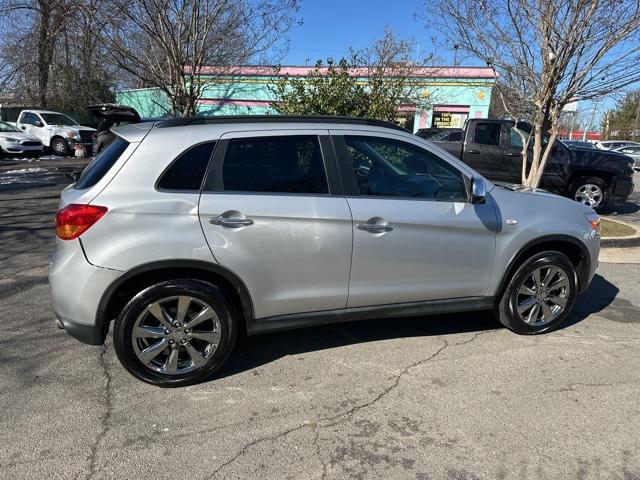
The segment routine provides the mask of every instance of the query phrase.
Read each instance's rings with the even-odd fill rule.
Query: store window
[[[466,121],[469,117],[469,106],[453,105],[439,105],[434,107],[432,119],[432,127],[439,128],[463,128]]]

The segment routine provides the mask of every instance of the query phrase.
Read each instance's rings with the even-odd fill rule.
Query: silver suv
[[[114,348],[123,366],[138,379],[160,386],[180,386],[203,380],[225,363],[241,330],[249,335],[340,321],[491,309],[506,327],[520,334],[542,333],[557,327],[568,315],[579,292],[586,290],[596,270],[599,247],[599,218],[590,207],[544,192],[494,185],[444,151],[398,127],[383,122],[350,118],[256,116],[176,119],[153,124],[137,124],[113,129],[117,137],[85,170],[75,184],[64,190],[56,219],[57,249],[49,271],[53,305],[60,324],[73,336],[88,344],[103,344],[113,319]]]

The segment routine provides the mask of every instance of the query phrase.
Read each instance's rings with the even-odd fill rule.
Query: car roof
[[[302,124],[326,124],[332,124],[362,126],[362,125],[389,128],[406,132],[407,130],[390,122],[375,119],[337,116],[300,116],[278,115],[244,115],[241,116],[188,117],[160,121],[154,126],[157,128],[166,128],[199,125],[247,124],[262,124],[266,123],[273,124],[298,124],[298,128]]]

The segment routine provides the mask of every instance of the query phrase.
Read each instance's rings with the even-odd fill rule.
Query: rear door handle
[[[358,224],[357,227],[360,231],[361,230],[371,233],[380,233],[389,232],[393,230],[393,227],[386,225],[380,225],[362,224]]]
[[[520,153],[507,153],[507,156],[512,157],[522,157],[522,154]]]
[[[218,216],[210,218],[209,223],[229,228],[239,228],[252,225],[254,221],[248,218],[238,212],[226,212]]]
[[[468,153],[471,154],[480,154],[480,152],[481,151],[477,150],[473,149],[475,150],[469,150]]]
[[[362,224],[357,224],[356,228],[363,231],[374,234],[379,233],[383,233],[393,231],[393,227],[389,225],[387,221],[380,217],[371,217],[366,223]]]

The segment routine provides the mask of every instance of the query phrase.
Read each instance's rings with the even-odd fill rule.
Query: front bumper
[[[626,200],[631,194],[634,190],[634,185],[632,177],[618,179],[614,184],[612,191],[611,198],[615,201],[621,202]]]
[[[52,297],[53,310],[67,332],[82,342],[95,345],[103,343],[108,325],[104,326],[96,323],[96,316],[99,303],[106,288],[121,275],[121,271],[108,269],[95,266],[89,263],[85,256],[79,239],[68,241],[57,239],[57,250],[50,263],[49,281]]]
[[[44,147],[42,144],[38,145],[24,145],[20,143],[10,142],[0,142],[0,148],[5,152],[11,154],[39,153],[42,153]]]

